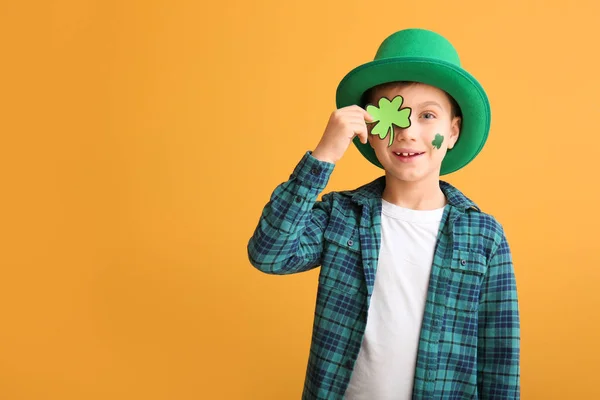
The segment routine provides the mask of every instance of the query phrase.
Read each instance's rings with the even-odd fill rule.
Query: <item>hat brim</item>
[[[445,91],[455,99],[459,106],[463,115],[460,135],[453,149],[448,150],[441,166],[440,175],[449,174],[462,168],[473,160],[481,150],[487,140],[491,119],[491,112],[488,97],[480,84],[473,76],[463,69],[450,63],[428,58],[407,58],[403,57],[378,60],[364,64],[350,71],[342,80],[338,86],[336,94],[336,105],[340,108],[360,103],[363,93],[372,87],[385,83],[396,81],[414,81],[434,86]],[[357,136],[352,140],[362,155],[374,165],[383,168],[369,143],[363,145]]]

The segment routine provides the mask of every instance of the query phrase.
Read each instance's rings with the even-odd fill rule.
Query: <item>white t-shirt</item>
[[[354,370],[344,398],[350,400],[388,400],[411,399],[418,346],[431,269],[438,232],[444,209],[428,210],[414,210],[400,207],[382,200],[382,240],[374,286],[369,308],[365,334]]]

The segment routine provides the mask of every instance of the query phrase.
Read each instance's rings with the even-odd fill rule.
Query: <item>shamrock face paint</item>
[[[432,144],[435,148],[440,149],[441,146],[445,137],[440,134],[436,134],[436,135],[433,141],[432,140]]]
[[[408,128],[411,124],[410,120],[411,108],[407,107],[400,109],[403,102],[403,97],[398,95],[391,101],[384,97],[380,98],[379,103],[379,107],[372,105],[367,105],[366,110],[374,119],[372,123],[377,123],[369,133],[383,139],[389,134],[390,137],[388,147],[392,145],[394,138],[394,125],[395,125],[401,128]]]

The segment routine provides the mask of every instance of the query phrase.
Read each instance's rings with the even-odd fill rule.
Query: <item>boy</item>
[[[248,245],[249,260],[257,269],[270,274],[292,274],[321,266],[311,347],[302,399],[515,399],[520,397],[520,329],[516,287],[511,254],[501,225],[450,184],[440,180],[440,176],[462,168],[479,153],[487,138],[490,124],[489,102],[481,85],[461,67],[454,47],[443,37],[428,30],[408,29],[394,33],[381,44],[374,61],[358,67],[346,75],[337,89],[337,109],[332,115],[320,141],[313,151],[305,154],[288,181],[277,186]],[[369,161],[385,170],[384,176],[355,190],[327,194],[316,202],[336,164],[352,141]]]

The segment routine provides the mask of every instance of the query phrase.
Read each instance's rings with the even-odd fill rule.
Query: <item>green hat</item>
[[[484,146],[490,129],[491,110],[487,96],[481,85],[474,77],[461,67],[458,53],[450,42],[442,36],[432,31],[421,29],[406,29],[394,33],[384,40],[377,52],[374,60],[355,68],[344,77],[338,86],[336,96],[337,107],[340,108],[355,104],[360,105],[364,93],[374,86],[395,81],[413,81],[430,85],[445,91],[457,101],[462,113],[462,124],[459,138],[454,147],[448,151],[441,165],[441,176],[456,171],[471,162]],[[376,166],[383,168],[369,143],[363,145],[357,136],[353,141],[363,156]]]

